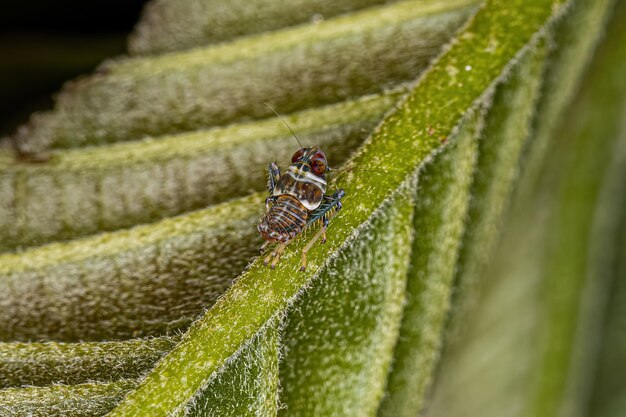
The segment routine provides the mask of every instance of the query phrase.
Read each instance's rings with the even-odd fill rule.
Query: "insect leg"
[[[272,268],[270,269],[275,269],[276,266],[286,247],[289,243],[290,242],[284,242],[286,243],[282,243],[278,248],[276,252],[276,255],[273,261],[270,266]]]
[[[261,254],[273,243],[269,241],[265,241],[265,242],[259,250]]]
[[[331,219],[342,207],[341,199],[345,196],[345,192],[343,190],[339,190],[330,196],[324,196],[324,201],[318,208],[311,213],[309,224],[310,224],[318,220],[322,220],[322,226],[318,233],[313,238],[305,247],[302,252],[301,265],[300,270],[303,271],[306,269],[307,259],[307,254],[316,241],[321,237],[322,238],[321,243],[326,243],[326,229]]]
[[[273,162],[269,164],[268,169],[268,179],[267,188],[271,196],[272,194],[273,196],[274,189],[279,180],[280,176],[280,170],[276,164],[276,163]]]
[[[323,236],[323,241],[325,241],[326,237],[326,226],[322,226],[322,227],[311,240],[303,249],[302,251],[301,264],[300,270],[303,271],[306,269],[307,261],[307,254],[310,249],[314,244],[320,237],[321,236]]]
[[[328,226],[329,221],[334,215],[337,212],[342,209],[342,204],[340,200],[345,196],[345,192],[341,189],[330,195],[325,195],[322,202],[318,208],[311,212],[307,224],[311,224],[317,222],[315,221],[321,220],[324,226]]]
[[[273,258],[276,256],[276,250],[274,250],[269,254],[268,254],[264,260],[264,265],[268,265],[272,259]]]
[[[341,210],[342,206],[341,199],[345,196],[345,192],[342,188],[336,191],[336,192],[329,196],[324,196],[324,200],[330,205],[335,212]]]
[[[290,242],[291,241],[287,241],[282,243],[271,253],[266,257],[264,261],[264,265],[267,265],[272,261],[270,266],[273,270],[275,268],[278,262],[286,247]]]

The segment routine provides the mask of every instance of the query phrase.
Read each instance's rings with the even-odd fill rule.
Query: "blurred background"
[[[515,403],[522,409],[532,388],[539,387],[536,402],[546,410],[563,406],[565,417],[580,415],[618,417],[626,410],[625,335],[626,284],[626,219],[623,204],[624,189],[626,120],[623,79],[609,77],[612,69],[623,67],[625,52],[620,39],[625,39],[626,1],[618,1],[605,28],[608,33],[574,92],[563,122],[553,129],[554,139],[536,172],[538,186],[516,200],[526,203],[514,205],[493,262],[478,274],[482,284],[468,290],[472,304],[456,316],[464,328],[445,346],[436,376],[428,417],[515,415]],[[60,90],[64,82],[92,72],[103,60],[126,53],[127,37],[139,19],[146,0],[94,0],[90,2],[39,0],[23,2],[4,1],[0,18],[0,138],[15,131],[33,112],[52,108],[54,94]],[[122,178],[138,181],[128,194],[145,189],[140,182],[152,172],[145,169],[134,177],[125,172]],[[41,183],[41,213],[52,213],[46,182]],[[16,170],[40,169],[37,165],[16,165]],[[563,73],[557,66],[557,75],[548,80],[555,83]],[[572,45],[571,38],[563,37],[562,45]],[[118,177],[110,182],[121,189]],[[579,405],[585,403],[590,407],[585,413]],[[524,415],[558,415],[550,412]],[[210,166],[198,157],[199,166]],[[68,189],[80,196],[72,184]],[[163,202],[169,198],[164,190]]]
[[[52,107],[52,94],[58,91],[63,83],[81,74],[87,74],[106,58],[125,53],[127,35],[138,20],[146,0],[96,0],[88,2],[38,0],[24,1],[7,0],[3,2],[0,17],[0,137],[12,132],[16,127],[27,120],[31,112]]]

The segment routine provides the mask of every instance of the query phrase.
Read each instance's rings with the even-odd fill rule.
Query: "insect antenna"
[[[352,171],[369,172],[388,174],[392,172],[397,172],[394,170],[385,170],[363,169],[359,169],[347,167],[348,168],[340,168],[340,169],[332,167],[328,167],[327,170],[330,172],[348,172]]]
[[[299,139],[295,133],[283,118],[269,103],[265,102],[264,104],[278,117],[289,130],[292,134],[296,140],[301,149],[303,147]]]

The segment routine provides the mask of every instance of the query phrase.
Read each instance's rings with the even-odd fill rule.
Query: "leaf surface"
[[[303,27],[269,33],[243,39],[233,43],[153,57],[116,60],[105,64],[96,75],[71,84],[60,94],[54,110],[34,117],[29,125],[20,129],[15,138],[22,153],[35,153],[54,148],[63,148],[140,139],[149,136],[177,133],[250,119],[272,117],[272,112],[262,103],[270,102],[283,114],[319,105],[332,103],[363,94],[379,92],[400,82],[413,80],[439,52],[452,33],[462,25],[475,7],[475,0],[434,1],[411,0],[332,19],[316,27]]]
[[[152,221],[242,196],[252,190],[259,191],[265,188],[265,179],[260,170],[271,160],[288,161],[297,144],[279,119],[234,124],[227,127],[196,131],[133,142],[50,152],[51,161],[36,165],[15,162],[10,154],[0,160],[0,251],[31,245],[40,245],[50,241],[74,238],[101,231],[112,230]],[[320,145],[331,156],[331,166],[338,166],[349,153],[359,145],[405,91],[403,86],[392,90],[319,108],[310,109],[286,116],[285,121],[297,132],[303,143]]]
[[[335,183],[346,190],[345,208],[332,223],[328,248],[323,252],[318,247],[310,252],[309,268],[305,274],[298,274],[298,249],[302,248],[302,242],[295,244],[274,272],[256,263],[238,279],[211,309],[191,327],[183,341],[155,367],[138,388],[134,391],[112,412],[112,416],[149,414],[164,415],[188,403],[190,392],[195,392],[227,358],[251,340],[265,322],[300,301],[299,295],[304,288],[319,281],[319,277],[335,259],[340,259],[354,239],[377,223],[371,221],[394,207],[403,207],[402,200],[410,190],[411,179],[425,159],[441,145],[441,137],[453,138],[460,116],[474,108],[475,101],[480,100],[521,52],[531,45],[535,34],[550,21],[556,4],[538,0],[530,4],[488,2],[465,30],[473,36],[461,36],[427,73],[396,112],[389,115],[362,149],[351,161],[348,166],[393,170],[381,180],[349,169]],[[507,31],[516,35],[502,37],[495,48],[489,48],[491,40],[500,33],[503,16],[507,17]],[[465,86],[454,98],[440,93],[448,87],[460,84]],[[448,111],[434,115],[429,109],[445,107]],[[367,190],[367,200],[357,200],[360,193]],[[509,15],[506,10],[521,10],[525,12]]]
[[[390,2],[390,0],[294,0],[287,2],[277,2],[269,0],[239,0],[226,2],[189,0],[159,0],[148,3],[139,22],[129,40],[129,49],[132,54],[140,55],[161,53],[188,49],[213,43],[228,41],[238,37],[280,29],[299,24],[315,23],[319,20],[327,19],[336,15]]]
[[[459,149],[457,158],[448,158],[446,163],[425,172],[425,178],[420,177],[424,193],[419,200],[415,217],[416,238],[414,245],[402,326],[387,386],[387,393],[379,411],[379,416],[414,416],[419,414],[432,379],[443,342],[445,322],[448,316],[456,272],[462,271],[465,279],[472,265],[467,265],[469,260],[485,259],[484,251],[491,250],[505,202],[512,189],[513,180],[516,174],[521,150],[530,133],[531,122],[541,84],[547,47],[544,41],[537,49],[525,55],[507,80],[496,88],[491,111],[486,115],[485,127],[476,146],[477,161],[470,157],[473,153],[466,149]]]

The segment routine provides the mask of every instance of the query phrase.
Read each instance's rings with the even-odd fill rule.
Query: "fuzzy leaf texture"
[[[189,0],[174,1],[168,0],[148,2],[142,17],[129,41],[129,49],[132,54],[143,55],[190,49],[195,47],[227,40],[234,38],[293,26],[311,21],[315,23],[340,14],[372,6],[392,2],[388,0],[346,0],[342,1],[322,0],[280,1],[266,0],[221,2],[217,1]]]
[[[253,190],[259,191],[266,186],[262,170],[270,159],[289,160],[295,141],[279,120],[271,119],[259,122],[235,124],[227,127],[196,131],[175,135],[162,136],[157,140],[147,140],[107,146],[55,151],[50,153],[51,163],[40,165],[15,164],[9,154],[0,159],[0,186],[5,198],[0,204],[0,233],[3,237],[0,251],[28,245],[38,245],[56,240],[74,238],[105,230],[113,230],[159,219],[225,201]],[[337,165],[360,143],[400,97],[406,88],[400,88],[290,115],[284,119],[305,143],[317,143],[331,156],[330,164]],[[251,171],[259,175],[241,175],[251,167],[259,167]]]
[[[586,409],[618,416],[620,381],[609,374],[619,361],[620,298],[619,278],[622,222],[624,149],[619,118],[623,113],[623,31],[618,30],[622,6],[587,77],[583,77],[611,8],[611,1],[555,0],[476,1],[299,0],[295,2],[152,0],[128,45],[133,56],[106,62],[96,74],[65,86],[53,111],[35,116],[15,137],[18,159],[0,150],[0,252],[0,309],[0,416],[330,416],[503,415],[585,415]],[[287,162],[297,145],[263,102],[273,103],[304,144],[320,144],[335,169],[328,190],[345,189],[344,208],[330,223],[327,244],[312,247],[306,272],[299,272],[300,252],[313,233],[291,244],[274,271],[253,260],[260,244],[255,226],[263,209],[264,168],[269,161]],[[599,342],[603,308],[612,281],[615,288],[608,311],[605,343]],[[601,386],[590,386],[594,373]],[[30,157],[47,162],[25,163]]]
[[[54,111],[35,116],[30,125],[19,130],[15,139],[23,152],[38,152],[51,148],[62,148],[114,142],[226,124],[237,120],[268,117],[273,113],[262,103],[269,102],[286,113],[315,105],[327,104],[356,95],[376,92],[399,81],[410,81],[435,56],[452,31],[459,27],[474,8],[475,0],[456,0],[447,2],[412,0],[332,19],[317,26],[302,26],[243,39],[225,44],[154,57],[115,60],[105,64],[96,75],[69,85],[59,97]]]
[[[435,187],[433,196],[420,201],[416,209],[415,224],[416,233],[423,238],[415,240],[402,327],[401,337],[397,343],[393,366],[388,379],[388,393],[379,411],[380,416],[414,416],[422,407],[425,393],[430,385],[437,358],[442,345],[443,332],[457,265],[462,268],[464,251],[480,248],[496,234],[504,200],[511,187],[511,179],[518,164],[520,150],[530,135],[530,122],[539,92],[544,66],[546,46],[544,41],[535,51],[526,55],[514,70],[509,79],[497,87],[493,100],[493,109],[486,118],[484,131],[478,144],[474,175],[451,167],[424,177],[425,186]],[[481,240],[466,246],[462,244],[463,235],[479,235]],[[451,174],[460,175],[445,188],[443,178]],[[490,229],[479,232],[474,231],[478,224]],[[471,221],[480,217],[481,223]],[[433,207],[433,201],[442,205]]]
[[[478,112],[473,103],[484,96],[512,59],[531,42],[534,34],[550,20],[553,6],[546,3],[545,7],[529,8],[529,15],[519,22],[522,36],[506,38],[512,43],[501,43],[497,54],[486,52],[467,58],[467,47],[473,50],[482,43],[486,47],[503,10],[495,5],[482,9],[466,30],[479,32],[473,37],[461,37],[425,76],[399,109],[385,120],[364,147],[350,162],[356,166],[396,169],[382,180],[374,180],[372,176],[346,171],[349,181],[338,179],[337,184],[342,185],[349,195],[361,189],[368,189],[368,200],[358,207],[347,205],[336,222],[329,251],[340,251],[335,255],[327,256],[321,265],[317,264],[316,249],[311,253],[310,266],[306,274],[297,276],[297,260],[290,251],[275,272],[271,272],[257,263],[237,280],[207,314],[194,324],[180,344],[158,364],[137,389],[130,394],[110,415],[140,414],[165,415],[189,402],[189,390],[194,391],[216,370],[221,362],[247,343],[263,323],[286,309],[303,309],[300,305],[323,279],[328,263],[350,262],[349,253],[360,250],[356,241],[349,246],[341,242],[367,232],[380,239],[377,249],[388,246],[383,231],[394,227],[381,225],[368,219],[378,220],[382,210],[399,210],[405,205],[403,195],[408,192],[412,194],[410,179],[430,152],[441,146],[440,135],[453,136],[460,114]],[[374,413],[375,408],[368,411],[368,403],[358,402],[355,409],[340,401],[346,390],[353,389],[354,384],[342,385],[319,400],[311,403],[309,395],[285,396],[287,412],[296,415]],[[461,82],[462,77],[469,89],[449,105],[461,111],[440,115],[440,120],[426,119],[426,109],[442,106],[444,98],[434,92],[452,82]],[[296,372],[304,374],[295,381],[316,380],[334,369],[332,362],[325,366],[299,367]],[[376,278],[376,252],[367,257],[353,257],[363,262],[365,270],[375,268],[362,279]],[[384,275],[391,281],[399,270],[390,266],[395,262],[389,255],[397,255],[402,266],[402,251],[386,253],[390,270]],[[462,57],[467,65],[476,71],[453,72],[449,69]],[[375,390],[365,398],[375,398],[376,386],[380,384],[380,377],[374,377],[362,388]],[[354,329],[365,333],[356,338],[354,348],[368,340],[368,327]],[[359,371],[359,367],[345,367],[344,378]],[[185,369],[182,379],[181,364],[195,363],[194,369]],[[303,286],[311,285],[304,296],[298,296]],[[429,135],[428,122],[433,123],[435,132]],[[297,318],[306,324],[307,314],[301,314]],[[234,328],[224,325],[237,322],[242,327]],[[204,348],[200,351],[194,345],[201,340]],[[349,272],[338,264],[331,269]],[[323,312],[313,318],[323,321]],[[310,276],[320,268],[321,276]],[[399,323],[387,330],[388,336]],[[372,365],[367,373],[378,371]],[[251,315],[248,310],[253,305],[255,312]],[[290,345],[287,353],[297,350]],[[404,217],[397,212],[396,221]],[[401,153],[394,158],[394,149]],[[429,96],[430,101],[418,99]],[[290,389],[297,388],[297,381]],[[386,156],[384,161],[377,155]],[[395,144],[390,150],[389,143]]]
[[[624,96],[623,84],[610,95],[603,85],[616,87],[623,67],[609,63],[621,61],[623,36],[613,36],[623,14],[613,19],[609,36],[597,55],[584,88],[560,123],[553,120],[546,121],[558,133],[547,137],[541,128],[535,138],[551,138],[550,142],[541,146],[549,151],[539,157],[550,161],[539,175],[533,170],[525,171],[521,178],[521,190],[538,188],[539,197],[529,199],[526,193],[517,195],[513,219],[495,255],[498,261],[481,268],[481,277],[473,280],[474,289],[467,292],[478,299],[464,301],[465,294],[460,294],[459,303],[465,306],[465,315],[453,315],[451,326],[457,333],[453,343],[446,347],[427,416],[500,415],[503,406],[514,416],[597,415],[587,410],[598,340],[593,335],[601,328],[603,304],[612,270],[595,256],[593,246],[600,245],[610,253],[620,227],[610,227],[592,238],[588,235],[606,223],[619,222],[621,216],[614,213],[623,205],[624,191],[615,185],[623,175],[611,166],[622,167],[623,137],[619,135],[620,120],[614,116],[623,110]],[[609,15],[610,2],[579,3],[570,12],[575,19],[561,21],[557,27],[557,39],[572,39],[581,26],[572,23],[601,21]],[[563,68],[569,57],[590,55],[585,46],[598,36],[597,27],[591,25],[586,28],[587,36],[578,49],[572,44],[569,51],[551,54],[556,64],[553,68]],[[559,91],[548,91],[550,100],[541,101],[543,106],[552,107],[561,100]],[[553,115],[551,111],[537,114],[536,122]],[[600,185],[614,189],[615,193],[599,193]],[[614,109],[611,115],[599,108]],[[557,78],[548,72],[546,80]],[[468,387],[468,381],[481,381]],[[539,154],[530,152],[531,158]]]

